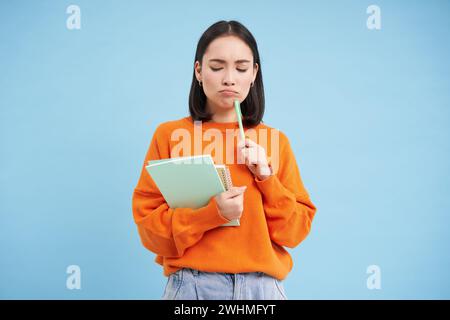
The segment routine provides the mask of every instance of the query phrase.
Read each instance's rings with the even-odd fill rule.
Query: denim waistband
[[[199,276],[197,275],[201,272],[207,272],[205,271],[201,271],[196,269],[188,268],[184,268],[190,270],[194,276]],[[238,273],[241,275],[247,274],[247,275],[251,274],[260,275],[258,276],[266,275],[262,272],[250,272],[246,273]],[[233,273],[220,273],[226,275],[234,276],[237,274]]]

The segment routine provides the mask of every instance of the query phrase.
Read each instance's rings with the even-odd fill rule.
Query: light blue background
[[[450,69],[450,1],[131,1],[2,1],[0,5],[0,168],[0,297],[8,299],[160,299],[166,282],[161,267],[154,262],[154,255],[141,245],[131,212],[131,198],[153,131],[159,123],[188,116],[188,96],[197,41],[207,27],[220,19],[241,21],[251,30],[259,44],[266,95],[265,123],[287,133],[294,149],[304,183],[318,209],[310,236],[291,252],[296,265],[284,283],[289,299],[450,299],[449,219],[450,207],[449,145]],[[73,264],[81,266],[81,290],[67,290],[66,285],[66,267]],[[378,31],[366,29],[367,7],[376,3],[381,9],[382,29]],[[68,30],[66,9],[72,3],[81,7],[81,30]],[[373,263],[381,268],[381,290],[368,290],[366,268]]]

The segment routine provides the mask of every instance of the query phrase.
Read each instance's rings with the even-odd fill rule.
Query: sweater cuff
[[[216,197],[212,197],[207,205],[194,211],[192,217],[193,221],[190,224],[192,228],[197,229],[191,231],[198,231],[202,232],[210,230],[229,222],[229,220],[222,216],[219,211],[215,198]]]
[[[256,176],[254,179],[258,188],[261,192],[268,203],[273,204],[277,204],[274,206],[278,206],[282,205],[282,201],[281,201],[284,197],[280,196],[285,194],[285,189],[280,180],[278,179],[277,175],[274,174],[263,180],[259,180]]]

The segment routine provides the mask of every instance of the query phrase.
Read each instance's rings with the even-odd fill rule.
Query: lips
[[[239,94],[235,91],[231,90],[223,90],[219,91],[221,94],[226,95],[235,95]]]

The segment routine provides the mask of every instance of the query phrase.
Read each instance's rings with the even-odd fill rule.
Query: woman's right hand
[[[239,219],[241,217],[243,210],[243,205],[244,193],[247,187],[246,185],[241,187],[233,187],[226,191],[219,194],[215,196],[215,198],[220,214],[224,217],[229,220]]]

